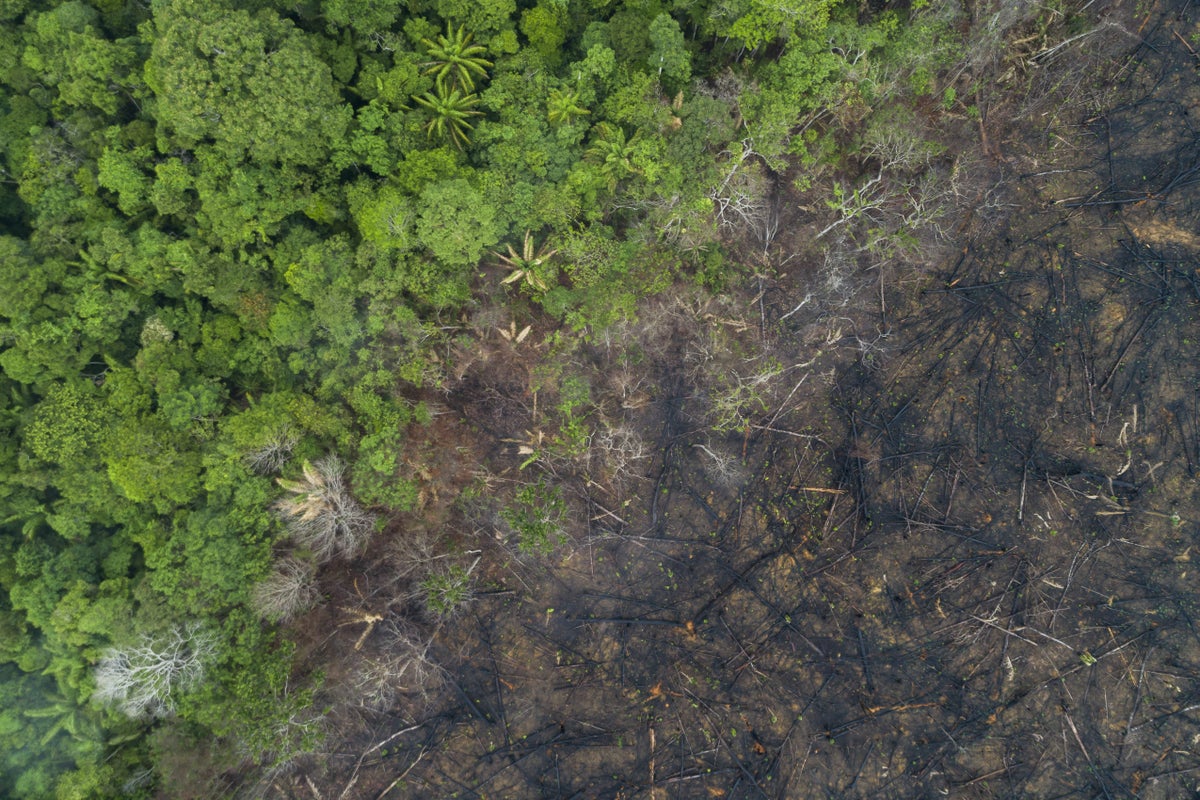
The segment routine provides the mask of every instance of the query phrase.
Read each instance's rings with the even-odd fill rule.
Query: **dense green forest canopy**
[[[316,569],[361,552],[372,535],[418,503],[417,467],[403,458],[407,439],[429,422],[428,394],[441,389],[457,326],[485,298],[500,297],[556,323],[558,342],[587,338],[634,314],[639,300],[680,280],[713,290],[739,269],[738,242],[761,239],[769,186],[784,180],[807,186],[816,170],[852,161],[879,109],[955,105],[937,79],[956,54],[956,4],[838,0],[267,0],[0,1],[0,586],[0,794],[9,797],[90,797],[157,793],[193,750],[218,768],[284,762],[314,745],[321,675],[296,666],[285,623],[308,601]],[[532,482],[505,512],[531,553],[553,548],[554,486]],[[546,382],[546,404],[559,422],[554,444],[568,452],[587,436],[587,387],[560,377]],[[456,603],[455,587],[425,582],[433,614]],[[473,567],[459,566],[441,578],[466,579]]]

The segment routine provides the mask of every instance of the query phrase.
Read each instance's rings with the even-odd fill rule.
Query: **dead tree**
[[[336,456],[331,455],[314,463],[305,461],[301,480],[276,479],[291,495],[276,502],[275,508],[287,525],[289,534],[297,544],[311,551],[317,562],[323,563],[336,556],[351,558],[359,554],[366,545],[374,526],[375,516],[362,508],[350,493],[343,477],[344,465]]]
[[[114,707],[131,718],[148,718],[165,717],[174,711],[178,694],[192,689],[203,679],[206,665],[215,651],[215,637],[192,624],[174,627],[165,637],[143,636],[136,645],[110,648],[97,665],[95,671],[96,688],[94,697],[103,703]]]

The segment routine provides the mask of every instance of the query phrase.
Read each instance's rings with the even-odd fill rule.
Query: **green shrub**
[[[501,511],[501,518],[517,532],[518,548],[522,554],[547,555],[566,539],[563,526],[566,514],[566,504],[558,487],[540,481],[524,487],[516,493],[512,503]]]

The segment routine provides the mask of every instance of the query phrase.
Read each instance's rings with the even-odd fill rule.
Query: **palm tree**
[[[599,164],[602,172],[608,179],[610,192],[614,190],[621,179],[637,173],[637,168],[631,161],[634,139],[627,140],[624,130],[619,126],[604,121],[594,127],[595,133],[589,146],[585,152],[585,158]]]
[[[507,245],[508,254],[494,253],[500,264],[510,269],[510,274],[500,283],[511,284],[522,280],[536,290],[547,291],[548,287],[543,279],[537,274],[536,269],[557,253],[557,249],[548,249],[547,243],[535,251],[531,232],[527,230],[524,237],[523,249],[519,255],[511,245]]]
[[[53,723],[43,736],[40,743],[44,746],[63,731],[79,742],[87,743],[99,741],[101,737],[100,727],[86,708],[71,701],[59,693],[47,698],[50,705],[42,708],[24,710],[24,715],[31,718],[52,719]]]
[[[548,100],[548,111],[547,116],[550,123],[556,126],[570,123],[577,117],[588,115],[589,111],[579,106],[579,94],[578,90],[569,93],[565,90],[556,89],[551,91]]]
[[[493,64],[481,56],[487,51],[484,46],[471,44],[472,34],[465,34],[462,25],[455,33],[447,22],[447,34],[438,36],[436,42],[426,39],[421,39],[431,60],[422,65],[428,67],[423,74],[434,74],[439,83],[449,76],[454,84],[472,92],[474,88],[472,73],[487,78],[487,69]]]
[[[468,120],[472,116],[478,116],[482,113],[473,109],[479,102],[478,94],[470,93],[465,94],[457,87],[449,87],[439,78],[434,92],[427,92],[422,96],[412,97],[416,102],[433,112],[434,116],[426,123],[425,128],[428,136],[432,137],[436,135],[442,138],[450,138],[458,149],[469,143],[468,132],[474,128]]]
[[[18,495],[14,499],[9,501],[10,505],[8,509],[13,512],[8,516],[0,519],[0,526],[17,523],[21,523],[21,531],[26,540],[30,540],[39,529],[48,525],[48,517],[49,511],[44,503],[38,503],[34,497],[29,495]]]

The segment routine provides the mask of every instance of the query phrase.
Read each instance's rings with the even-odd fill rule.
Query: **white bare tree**
[[[93,696],[103,703],[114,707],[131,718],[145,718],[164,717],[173,712],[179,693],[193,689],[203,678],[207,663],[215,652],[216,638],[195,624],[177,626],[164,636],[143,636],[136,645],[109,648],[95,668],[96,689]]]
[[[710,458],[705,464],[705,472],[713,482],[722,487],[731,488],[739,485],[746,479],[746,471],[738,458],[723,452],[718,448],[714,450],[703,444],[699,443],[692,445]]]
[[[319,598],[313,565],[291,556],[285,556],[277,561],[270,575],[254,587],[251,604],[260,616],[271,621],[287,622],[313,606]]]
[[[366,545],[374,526],[375,516],[361,507],[349,492],[343,477],[344,465],[336,456],[330,455],[314,463],[304,462],[301,480],[276,479],[278,483],[292,495],[276,501],[275,508],[287,525],[291,537],[299,545],[310,550],[317,561],[322,563],[336,556],[351,558],[359,554]]]
[[[623,490],[639,476],[645,462],[650,456],[649,448],[643,438],[630,426],[606,421],[593,439],[593,449],[600,457],[603,467],[602,472],[607,476],[609,487],[618,494],[623,494]]]

